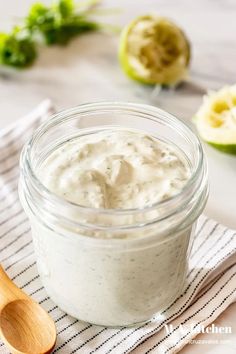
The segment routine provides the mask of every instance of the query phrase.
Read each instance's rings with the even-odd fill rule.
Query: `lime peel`
[[[196,114],[194,118],[194,122],[201,137],[204,140],[209,144],[217,149],[230,154],[236,154],[236,85],[231,86],[226,86],[218,91],[209,93],[203,98],[203,102]]]
[[[142,83],[149,84],[174,85],[186,78],[190,61],[190,44],[183,31],[169,19],[153,14],[149,15],[141,16],[132,21],[129,25],[124,28],[121,34],[119,50],[119,60],[124,71],[129,77]]]

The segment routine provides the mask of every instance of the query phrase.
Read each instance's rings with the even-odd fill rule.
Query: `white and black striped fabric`
[[[0,133],[0,260],[9,275],[16,284],[37,301],[47,310],[55,321],[57,327],[58,337],[57,343],[54,353],[67,354],[79,353],[84,354],[95,354],[152,353],[177,353],[195,334],[188,332],[183,334],[180,330],[180,325],[202,325],[206,326],[214,321],[236,298],[236,232],[202,216],[199,221],[192,252],[188,277],[188,283],[183,292],[164,312],[167,321],[154,318],[142,326],[130,328],[109,329],[81,322],[63,313],[48,297],[41,283],[37,270],[31,237],[29,222],[19,203],[17,191],[19,154],[24,143],[41,121],[49,116],[52,111],[50,102],[46,101],[27,117]],[[166,322],[173,325],[174,331],[168,334],[163,326]],[[7,349],[0,342],[0,354],[8,353]]]

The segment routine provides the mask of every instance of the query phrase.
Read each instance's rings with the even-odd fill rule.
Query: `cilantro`
[[[57,5],[56,5],[60,14],[62,18],[66,18],[72,16],[75,10],[74,0],[60,0]]]
[[[85,32],[93,31],[98,29],[99,28],[97,24],[92,22],[85,21],[87,20],[81,19],[75,18],[75,19],[68,21],[70,22],[61,23],[59,27],[55,28],[51,28],[47,29],[44,33],[45,40],[48,45],[54,44],[58,44],[62,45],[66,44],[74,37]]]
[[[85,32],[91,31],[99,29],[99,25],[96,23],[88,20],[86,15],[82,13],[76,14],[75,9],[74,2],[71,0],[60,0],[55,6],[47,7],[39,3],[34,4],[30,10],[29,14],[26,19],[26,26],[30,29],[32,33],[40,33],[48,45],[57,44],[61,45],[66,44],[74,37]]]
[[[67,44],[70,40],[76,36],[86,32],[99,30],[103,27],[99,24],[89,19],[90,9],[96,5],[99,0],[89,0],[85,3],[86,7],[83,11],[80,7],[76,5],[74,0],[59,0],[50,6],[46,6],[40,2],[33,4],[21,27],[15,28],[13,30],[10,34],[0,33],[0,64],[12,66],[19,68],[23,68],[32,64],[36,58],[37,54],[36,47],[39,38],[41,37],[47,45],[51,45],[56,44],[63,45]]]
[[[26,32],[19,29],[15,29],[9,34],[0,34],[0,63],[7,65],[16,67],[21,68],[29,66],[33,63],[37,55],[35,46],[30,37]]]

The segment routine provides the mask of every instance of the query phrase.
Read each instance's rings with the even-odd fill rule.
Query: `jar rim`
[[[202,168],[204,156],[201,144],[198,138],[191,129],[183,122],[173,115],[159,108],[147,104],[113,101],[106,101],[102,102],[85,103],[69,109],[63,110],[51,116],[49,120],[44,121],[33,134],[31,138],[26,144],[21,156],[21,167],[23,170],[26,163],[27,169],[27,174],[29,175],[37,189],[41,191],[46,199],[53,201],[62,205],[78,209],[88,213],[110,215],[121,215],[134,214],[142,212],[149,212],[158,208],[159,207],[167,207],[173,203],[178,203],[183,197],[183,196],[188,194],[192,186],[197,179]],[[49,190],[40,180],[35,173],[32,164],[30,152],[33,145],[43,134],[46,131],[62,121],[69,120],[73,115],[77,115],[85,113],[89,113],[101,111],[118,112],[124,111],[129,109],[129,112],[145,114],[145,118],[153,121],[157,120],[156,116],[159,116],[167,121],[171,127],[179,129],[183,135],[189,137],[189,141],[194,147],[196,153],[197,159],[196,163],[190,177],[180,192],[166,199],[138,208],[116,209],[96,208],[84,206],[64,199]]]

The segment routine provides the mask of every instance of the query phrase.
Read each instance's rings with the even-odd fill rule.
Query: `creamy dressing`
[[[42,183],[51,191],[62,198],[80,205],[96,208],[121,209],[141,208],[169,198],[181,191],[190,176],[190,169],[183,157],[174,147],[137,131],[119,130],[110,130],[77,138],[64,144],[50,155],[44,162],[39,171],[39,176]]]
[[[46,217],[43,221],[36,215],[31,215],[22,195],[22,201],[31,216],[31,224],[39,272],[48,293],[57,304],[70,315],[87,322],[108,326],[121,326],[144,322],[166,307],[181,291],[186,274],[192,225],[180,232],[176,230],[162,234],[160,223],[151,223],[145,228],[132,226],[137,222],[143,224],[132,213],[127,216],[122,214],[122,225],[131,217],[131,228],[123,230],[118,227],[116,232],[97,230],[95,225],[89,232],[85,229],[79,228],[72,234],[62,226],[59,218],[48,228]],[[190,167],[184,155],[174,145],[168,144],[137,131],[131,131],[124,129],[113,129],[86,135],[65,142],[51,152],[38,169],[38,176],[43,184],[52,192],[66,200],[82,205],[95,208],[118,208],[122,209],[133,208],[142,208],[148,205],[162,201],[175,195],[182,190],[190,176]],[[102,220],[99,213],[93,212],[88,224],[96,225]],[[106,226],[116,226],[118,216],[114,215]],[[85,222],[80,213],[72,216],[81,224]],[[151,210],[151,221],[155,219],[157,210]],[[68,217],[73,213],[72,208],[68,208]],[[108,219],[102,218],[103,223]]]

